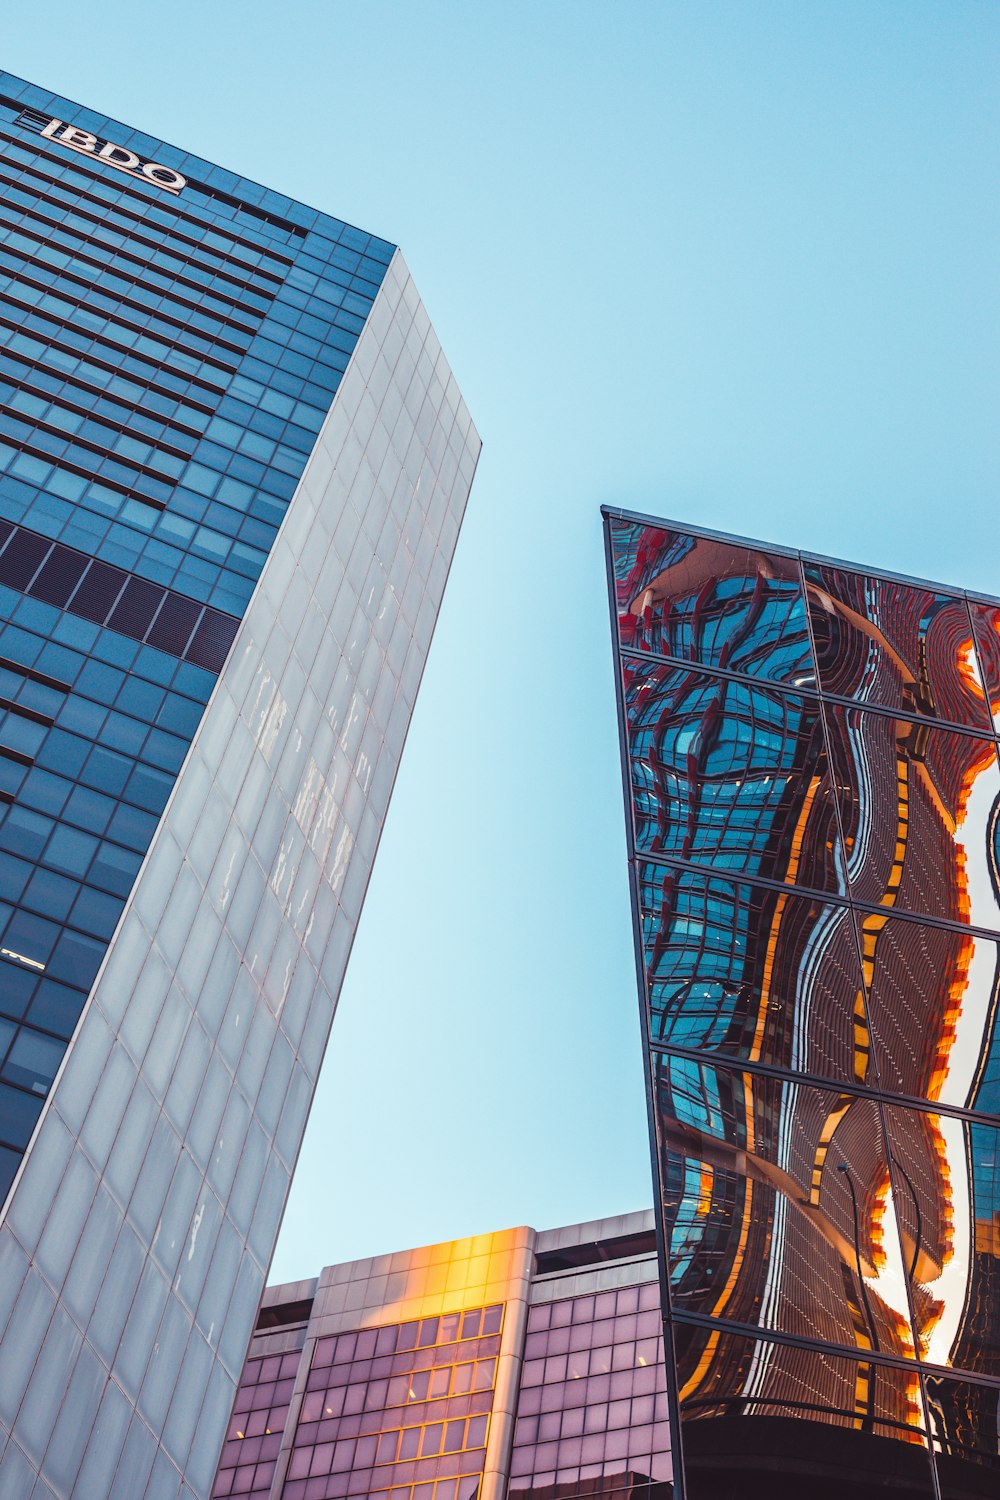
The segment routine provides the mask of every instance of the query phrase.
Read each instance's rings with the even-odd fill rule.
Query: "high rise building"
[[[215,1500],[361,1500],[557,1500],[578,1495],[604,1500],[669,1500],[671,1467],[656,1242],[651,1211],[542,1232],[520,1228],[329,1267],[315,1280],[267,1288],[240,1386],[214,1491]]]
[[[997,1006],[1000,989],[1000,604],[994,599],[616,511],[605,511],[626,795],[630,867],[667,1307],[667,1362],[674,1407],[677,1491],[689,1500],[765,1495],[963,1497],[995,1493],[1000,1465],[1000,1179]]]
[[[478,455],[480,442],[399,251],[387,242],[16,78],[0,73],[0,1086],[0,1493],[9,1499],[208,1496]]]

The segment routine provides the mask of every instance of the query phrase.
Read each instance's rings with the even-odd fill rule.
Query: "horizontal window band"
[[[73,323],[52,312],[35,306],[11,295],[9,291],[0,295],[0,325],[29,338],[46,340],[54,348],[77,359],[86,359],[115,374],[141,383],[179,400],[177,393],[156,385],[146,377],[124,366],[122,360],[138,361],[158,373],[165,371],[178,375],[167,358],[161,359],[118,342],[107,335],[89,330],[82,334]],[[186,372],[178,376],[188,387],[193,386],[219,400],[226,391],[226,381],[215,384],[202,375]],[[34,319],[59,329],[62,333],[71,332],[87,340],[87,348],[81,348],[66,339],[53,338],[48,331],[35,328]],[[215,415],[216,406],[189,396],[186,390],[183,398],[209,415]],[[11,307],[24,310],[25,316],[21,321],[3,315]],[[94,352],[95,344],[116,354],[119,359],[113,360]]]
[[[198,249],[202,255],[213,252],[198,241],[164,230],[160,240],[148,233],[149,221],[120,206],[113,206],[81,191],[68,189],[63,181],[33,166],[9,161],[0,156],[0,162],[12,170],[5,172],[0,165],[0,182],[22,193],[34,192],[36,203],[53,210],[52,222],[64,227],[54,211],[63,210],[99,226],[110,226],[116,234],[127,236],[130,242],[147,246],[155,252],[170,254],[189,266],[203,271],[214,279],[223,280],[240,291],[249,291],[272,302],[283,284],[283,279],[238,260],[229,259],[215,265],[188,252]],[[244,266],[248,273],[263,277],[268,284],[261,285],[235,274],[233,266]],[[30,211],[39,219],[47,218],[39,208]],[[62,198],[42,195],[55,188]],[[36,179],[43,187],[23,181],[25,177]],[[131,221],[127,226],[118,223],[119,218]],[[184,252],[174,247],[179,243],[187,247]]]
[[[621,657],[630,661],[658,664],[682,670],[692,675],[704,676],[741,684],[745,687],[808,701],[811,707],[826,703],[852,709],[861,713],[908,722],[932,729],[940,729],[983,740],[995,740],[998,732],[994,726],[978,727],[917,713],[912,710],[852,699],[815,687],[803,688],[711,665],[706,665],[651,652],[638,651],[629,647],[619,647]]]
[[[250,293],[272,304],[277,289],[260,289],[235,277],[225,277],[210,266],[168,250],[163,244],[141,234],[123,230],[114,230],[116,237],[127,238],[126,245],[116,245],[96,237],[76,225],[70,225],[55,214],[43,212],[43,207],[57,206],[37,196],[31,206],[11,199],[7,206],[18,215],[79,243],[84,249],[79,251],[67,244],[60,246],[68,253],[77,253],[106,267],[106,256],[125,261],[145,272],[152,271],[198,293],[205,293],[245,313],[249,311],[260,319],[266,317],[267,309],[247,308],[240,303],[239,292]],[[182,268],[199,264],[214,279],[227,280],[232,289],[207,286]],[[133,247],[149,247],[154,255],[167,255],[181,263],[177,270],[159,265],[150,257],[144,257],[134,251]],[[95,213],[88,213],[73,202],[66,204],[67,212],[91,223],[98,229],[107,223]],[[0,165],[0,182],[24,198],[31,193],[15,176],[4,171]],[[5,221],[11,229],[48,244],[45,235],[21,222]]]
[[[68,373],[57,366],[47,364],[11,346],[0,343],[0,362],[7,360],[30,372],[55,377],[74,391],[81,391],[118,406],[126,413],[137,411],[145,415],[143,407],[120,396],[76,373]],[[90,419],[111,422],[111,418],[94,412],[89,408],[79,407],[61,392],[55,393],[22,377],[11,374],[4,378],[16,380],[21,388],[44,400],[64,405]],[[138,385],[143,392],[152,392],[174,403],[188,405],[198,410],[201,403],[180,396],[134,376],[123,375],[118,369],[115,374]],[[204,436],[203,431],[173,417],[154,412],[150,415],[167,429],[198,442]],[[171,448],[167,442],[140,433],[140,440],[174,452],[179,456],[187,456],[181,448]],[[76,357],[100,367],[104,362],[74,352]],[[0,325],[7,321],[0,319]]]
[[[156,206],[159,211],[172,214],[181,224],[191,224],[211,231],[252,252],[267,255],[278,263],[292,267],[295,261],[286,254],[265,244],[261,245],[242,238],[226,225],[204,220],[178,207],[166,200],[156,199]],[[50,163],[54,160],[52,152],[36,142],[33,138],[0,128],[0,140],[6,140],[42,160]],[[254,209],[225,194],[215,194],[214,190],[196,183],[188,177],[188,186],[194,188],[210,198],[214,196],[266,222],[269,216],[262,210]],[[304,239],[308,232],[300,226],[275,218],[276,225]],[[70,160],[66,164],[67,170],[74,170],[88,182],[94,181],[94,174]],[[19,119],[30,119],[23,106],[19,106]],[[100,171],[96,157],[93,162],[94,172]],[[0,96],[0,103],[7,102]],[[61,155],[58,159],[62,166]]]
[[[770,1344],[843,1358],[853,1364],[875,1364],[911,1375],[922,1374],[930,1378],[952,1379],[964,1384],[1000,1389],[1000,1377],[917,1360],[905,1360],[878,1350],[825,1342],[782,1332],[777,1332],[723,1318],[711,1318],[706,1315],[687,1312],[679,1313],[671,1310],[664,1318],[665,1327],[672,1325],[700,1328],[710,1332],[729,1333],[756,1343]]]
[[[21,593],[217,674],[221,669],[240,623],[240,619],[184,595],[8,521],[0,521],[0,584]]]
[[[214,332],[206,332],[171,314],[146,304],[140,299],[96,285],[77,273],[61,268],[56,268],[5,243],[0,243],[0,265],[5,255],[27,269],[23,271],[7,270],[21,282],[47,295],[63,299],[88,311],[93,315],[114,318],[119,316],[119,308],[151,318],[170,329],[181,331],[205,341],[212,349],[219,348],[242,358],[257,334],[257,330],[246,330],[249,339],[245,345]],[[147,336],[174,343],[196,357],[211,359],[210,350],[203,351],[180,344],[175,334],[165,333],[156,325],[144,324],[141,331]],[[91,300],[96,296],[114,303],[113,309],[101,307]],[[51,281],[30,271],[44,270],[51,272]],[[83,295],[74,295],[71,288],[79,287]]]
[[[690,1420],[686,1415],[702,1408],[712,1408],[715,1415],[720,1407],[740,1406],[742,1415],[758,1407],[767,1407],[769,1416],[811,1416],[818,1413],[828,1418],[837,1417],[846,1419],[844,1425],[853,1428],[859,1415],[855,1407],[847,1408],[818,1402],[798,1401],[776,1395],[756,1396],[733,1394],[698,1400],[685,1399],[682,1408],[682,1421]],[[881,1414],[872,1419],[881,1437],[888,1428],[913,1436],[919,1433],[926,1439],[926,1435],[920,1427]],[[926,1443],[922,1446],[928,1461],[928,1480],[930,1476],[930,1458]],[[931,1493],[928,1485],[927,1500],[931,1500]]]
[[[19,441],[15,438],[7,438],[7,434],[0,434],[0,441],[5,440],[17,450],[57,468],[68,470],[80,477],[99,484],[129,499],[134,500],[157,511],[165,511],[166,502],[137,491],[114,478],[95,473],[93,466],[87,466],[68,456],[55,456],[47,450],[28,441]],[[112,453],[98,449],[97,453],[118,462],[123,462]],[[174,485],[174,481],[164,481],[160,475],[149,474],[158,481]],[[68,442],[73,441],[60,432],[59,436]]]
[[[128,282],[144,287],[143,273],[153,271],[171,281],[171,289],[165,289],[150,283],[149,288],[161,296],[172,297],[180,304],[203,316],[210,317],[254,338],[267,315],[266,309],[257,313],[257,325],[249,324],[226,313],[204,305],[172,289],[182,279],[135,256],[119,252],[112,246],[107,247],[108,255],[125,261],[137,270],[128,272],[112,265],[91,250],[55,242],[42,231],[21,223],[11,223],[0,211],[0,223],[12,232],[43,246],[56,245],[60,253]],[[32,263],[36,258],[0,239],[0,248],[22,255]],[[43,259],[42,264],[63,276],[77,276],[78,272],[70,272]],[[46,227],[56,228],[67,240],[72,232],[62,228],[54,219]],[[195,290],[209,291],[191,282]],[[78,235],[85,247],[90,242]],[[109,295],[108,288],[97,288]],[[159,311],[158,316],[169,316]]]
[[[977,1125],[985,1125],[1000,1132],[1000,1118],[995,1114],[909,1095],[894,1094],[875,1087],[864,1087],[851,1080],[843,1080],[804,1071],[795,1071],[770,1064],[739,1059],[727,1054],[709,1052],[702,1048],[687,1048],[677,1044],[656,1042],[647,1036],[645,1039],[650,1059],[675,1057],[732,1076],[747,1074],[820,1090],[825,1093],[867,1099],[894,1109],[923,1114],[940,1115]]]
[[[65,429],[48,419],[34,416],[9,403],[0,400],[0,412],[17,422],[42,431],[112,460],[173,488],[177,482],[174,476],[163,473],[143,462],[120,454],[96,440]],[[111,418],[44,391],[25,382],[16,388],[103,427],[114,437],[126,436],[185,462],[193,458],[193,449],[182,449],[171,443],[151,438],[145,434],[134,432],[124,423],[114,424]],[[0,428],[0,439],[8,435]]]
[[[55,722],[53,717],[30,707],[0,695],[0,711],[8,712],[24,718],[43,726],[49,727]]]
[[[79,336],[84,336],[134,359],[144,360],[155,369],[173,369],[168,354],[176,353],[201,367],[207,365],[225,375],[238,375],[240,367],[188,347],[179,341],[154,332],[117,315],[101,314],[108,332],[78,329],[72,320],[26,300],[10,287],[0,287],[0,312],[5,308],[24,309],[25,314],[45,320],[62,329],[71,329]],[[122,344],[111,336],[123,330],[162,345],[166,352],[164,359],[137,351],[133,354],[130,345]],[[218,387],[200,375],[183,373],[183,380],[194,381],[217,398],[225,394],[225,384],[221,380]],[[74,303],[70,300],[69,307],[87,309],[87,299]],[[51,287],[38,287],[47,296],[57,296]],[[30,285],[30,278],[24,277],[25,285]]]
[[[7,805],[13,805],[15,800],[13,794],[9,793],[4,790],[0,789],[0,804]]]
[[[231,376],[239,372],[239,367],[211,354],[204,353],[162,333],[131,321],[126,317],[100,310],[98,314],[112,330],[122,329],[161,344],[168,350],[173,350],[202,366],[206,364]],[[38,313],[63,326],[75,326],[62,317],[42,309],[18,296],[16,291],[9,287],[0,288],[0,308],[5,302],[31,313]],[[74,299],[46,284],[34,282],[32,278],[23,276],[24,285],[33,286],[45,295],[54,297],[84,311],[90,311],[86,297]],[[149,361],[165,368],[170,368],[169,361],[165,358]],[[86,330],[89,336],[101,339],[101,334]],[[218,395],[222,390],[204,382]],[[125,353],[132,352],[126,346]]]
[[[785,883],[768,877],[696,862],[678,856],[635,849],[629,854],[630,862],[636,866],[647,863],[666,869],[674,869],[710,880],[717,880],[729,885],[748,885],[840,908],[851,908],[863,916],[877,915],[937,929],[1000,942],[1000,930],[956,922],[944,917],[927,915],[897,906],[889,907],[865,902],[860,899],[799,884]]]
[[[0,743],[0,756],[12,762],[20,765],[29,769],[34,763],[34,757],[33,757],[13,748]]]
[[[69,685],[55,678],[32,667],[27,666],[12,659],[0,656],[0,669],[8,670],[25,678],[64,694],[68,694],[72,690]],[[0,548],[2,548],[2,536],[0,536]]]

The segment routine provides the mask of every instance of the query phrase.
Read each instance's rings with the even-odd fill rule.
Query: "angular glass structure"
[[[479,440],[399,251],[385,241],[11,76],[0,73],[0,1020],[0,1494],[207,1497],[478,456]]]
[[[1000,604],[963,592],[605,509],[634,917],[661,1239],[668,1373],[677,1435],[676,1485],[689,1500],[737,1495],[876,1494],[959,1497],[992,1494],[1000,1480],[1000,1340],[996,1020],[1000,977],[1000,773],[996,732],[1000,695]]]

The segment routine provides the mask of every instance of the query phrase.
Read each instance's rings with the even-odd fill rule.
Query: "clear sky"
[[[334,1261],[515,1223],[545,1226],[647,1206],[651,1199],[599,508],[603,501],[1000,593],[998,392],[1000,207],[1000,6],[989,0],[512,0],[488,5],[447,0],[173,0],[171,6],[53,0],[4,8],[1,65],[400,243],[486,444],[272,1271],[275,1279],[303,1277]]]

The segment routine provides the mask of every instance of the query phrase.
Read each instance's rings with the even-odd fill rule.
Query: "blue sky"
[[[998,462],[1000,12],[992,0],[540,0],[482,7],[434,0],[176,2],[165,12],[109,0],[96,7],[56,1],[7,9],[1,65],[400,243],[485,441],[484,451],[274,1264],[275,1279],[314,1275],[324,1263],[515,1223],[546,1226],[648,1205],[651,1189],[637,1018],[599,505],[608,502],[1000,593]]]

